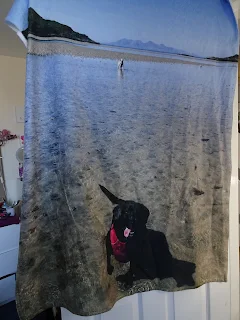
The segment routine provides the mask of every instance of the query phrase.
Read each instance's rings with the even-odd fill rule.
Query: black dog
[[[171,255],[165,235],[161,232],[156,231],[146,228],[146,224],[150,213],[148,209],[142,204],[131,201],[127,201],[120,199],[115,196],[104,187],[100,185],[102,191],[115,206],[113,210],[113,216],[111,228],[108,233],[106,238],[107,260],[107,268],[108,274],[112,274],[114,268],[111,264],[111,255],[113,255],[117,261],[124,263],[130,262],[130,269],[126,274],[118,276],[116,279],[124,284],[126,288],[132,287],[134,281],[142,279],[153,279],[158,278],[162,279],[172,277],[176,280],[178,288],[185,285],[192,286],[195,284],[192,275],[195,271],[196,264],[175,259]]]

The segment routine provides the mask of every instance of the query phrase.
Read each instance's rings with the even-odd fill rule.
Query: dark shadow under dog
[[[173,277],[176,281],[178,287],[185,286],[194,286],[195,284],[192,276],[196,267],[194,263],[184,261],[173,258],[171,253],[164,233],[147,229],[146,224],[150,213],[148,209],[142,204],[131,201],[127,201],[120,199],[115,196],[104,187],[100,185],[101,190],[114,205],[112,224],[110,229],[106,237],[107,261],[107,271],[110,276],[114,269],[111,263],[111,255],[113,255],[117,261],[124,263],[130,262],[130,267],[127,273],[117,277],[116,280],[124,284],[126,289],[131,287],[134,281],[142,279],[153,279],[157,278],[161,279]]]

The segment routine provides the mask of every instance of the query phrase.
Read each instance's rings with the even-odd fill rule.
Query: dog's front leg
[[[134,275],[132,267],[132,263],[130,261],[130,266],[129,270],[125,274],[117,276],[116,279],[118,281],[124,284],[125,289],[130,289],[132,287],[134,278]]]
[[[107,260],[107,271],[110,276],[113,272],[114,268],[111,264],[111,256],[113,252],[112,253],[112,248],[110,240],[110,231],[109,231],[106,237],[106,244]]]

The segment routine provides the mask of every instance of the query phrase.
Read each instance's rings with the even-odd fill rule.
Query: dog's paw
[[[110,265],[107,267],[107,271],[109,275],[112,275],[114,268],[112,265]]]
[[[126,275],[120,275],[116,277],[116,280],[121,283],[124,289],[125,290],[129,290],[133,285],[133,280],[131,276],[130,278],[128,274],[124,274]]]
[[[131,289],[133,285],[133,282],[129,283],[124,283],[124,289],[127,290]]]
[[[184,286],[184,282],[178,281],[177,284],[178,289],[179,288]]]
[[[120,275],[116,277],[116,279],[118,282],[125,283],[127,279],[126,280],[126,275]]]

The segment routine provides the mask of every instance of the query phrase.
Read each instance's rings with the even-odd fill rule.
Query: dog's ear
[[[121,215],[121,210],[120,206],[116,206],[113,210],[113,222],[119,219]]]
[[[145,205],[140,204],[139,212],[138,213],[139,219],[141,223],[142,224],[146,225],[148,218],[150,214],[149,210],[144,206]]]
[[[112,203],[113,204],[119,204],[124,200],[122,200],[118,198],[105,188],[104,186],[100,185],[99,185],[102,191]]]

